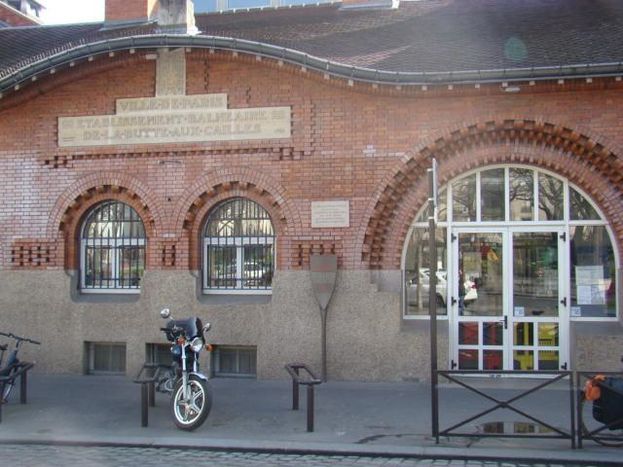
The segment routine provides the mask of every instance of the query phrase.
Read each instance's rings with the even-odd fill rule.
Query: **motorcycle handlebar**
[[[41,343],[37,341],[27,338],[18,336],[12,333],[8,333],[0,332],[0,336],[1,335],[11,338],[12,338],[18,341],[23,341],[38,345],[41,345]]]

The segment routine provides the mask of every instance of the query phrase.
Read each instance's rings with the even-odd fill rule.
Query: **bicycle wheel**
[[[592,401],[588,401],[584,396],[584,391],[580,392],[580,399],[581,421],[582,438],[591,440],[601,445],[608,447],[619,447],[623,446],[623,428],[609,429],[608,426],[598,421],[593,418],[593,405]]]

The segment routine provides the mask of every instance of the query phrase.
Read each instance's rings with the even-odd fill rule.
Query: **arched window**
[[[205,293],[270,293],[275,262],[274,243],[275,238],[273,226],[268,212],[255,202],[242,198],[233,198],[218,205],[209,215],[204,229],[203,250],[203,287]]]
[[[508,251],[514,259],[512,272],[517,276],[521,266],[527,274],[553,274],[553,266],[546,263],[546,246],[534,247],[530,257],[520,258],[529,245],[539,243],[537,237],[556,230],[564,241],[562,247],[565,266],[560,272],[563,283],[568,284],[564,294],[569,305],[568,313],[572,319],[597,318],[616,318],[616,250],[609,231],[608,223],[593,203],[581,190],[562,178],[546,171],[524,166],[493,166],[472,171],[453,180],[439,190],[437,245],[437,262],[438,314],[446,314],[448,302],[455,300],[450,285],[446,286],[448,271],[458,267],[464,261],[477,260],[467,251],[460,251],[461,258],[453,258],[453,242],[465,231],[473,238],[479,232],[505,233],[514,248]],[[428,269],[429,265],[427,208],[423,207],[413,223],[405,245],[403,261],[405,277],[405,316],[425,316],[428,312]],[[531,278],[516,277],[512,285],[516,291]],[[479,271],[474,274],[476,284],[482,279]],[[475,297],[476,289],[467,291]]]
[[[107,201],[97,205],[87,216],[81,230],[80,247],[80,260],[81,276],[80,287],[83,292],[122,292],[135,291],[140,288],[140,283],[145,267],[145,251],[146,239],[144,226],[142,220],[133,208],[119,201]]]

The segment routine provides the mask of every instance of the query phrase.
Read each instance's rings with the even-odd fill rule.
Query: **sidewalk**
[[[29,377],[28,405],[19,405],[19,391],[14,391],[9,404],[4,406],[0,434],[0,443],[56,443],[94,445],[128,445],[332,454],[385,455],[470,459],[516,460],[620,465],[621,449],[601,447],[587,440],[584,449],[572,450],[570,441],[557,439],[457,438],[442,438],[437,445],[431,435],[430,385],[414,383],[377,383],[329,382],[316,387],[315,433],[306,433],[305,390],[301,390],[300,411],[291,411],[291,386],[289,381],[261,381],[242,379],[215,379],[211,382],[214,392],[214,404],[206,423],[194,432],[182,432],[175,427],[169,413],[168,395],[156,393],[156,407],[149,409],[149,427],[140,426],[140,386],[125,377],[45,375],[35,373]],[[534,394],[518,405],[528,412],[551,422],[558,427],[568,429],[569,406],[565,383]],[[441,385],[441,429],[446,428],[493,404],[451,385]],[[480,383],[491,393],[505,398],[516,391],[509,386],[526,386],[528,382],[490,381]],[[485,420],[493,423],[490,427],[508,427],[521,420],[520,416],[506,410],[493,412]],[[470,430],[486,430],[481,419],[469,424]]]

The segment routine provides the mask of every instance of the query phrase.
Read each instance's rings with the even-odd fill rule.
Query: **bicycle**
[[[8,356],[5,365],[0,367],[0,376],[3,380],[0,384],[0,403],[3,404],[7,402],[15,384],[15,378],[16,378],[21,366],[18,357],[18,352],[22,342],[26,342],[41,346],[40,342],[27,338],[21,337],[11,333],[0,332],[0,335],[15,339],[15,346]],[[8,349],[8,345],[0,345],[0,364],[1,366],[5,353]]]
[[[592,376],[587,380],[583,390],[579,393],[579,420],[583,438],[590,439],[601,445],[609,447],[623,447],[623,378],[620,373],[604,373]]]

